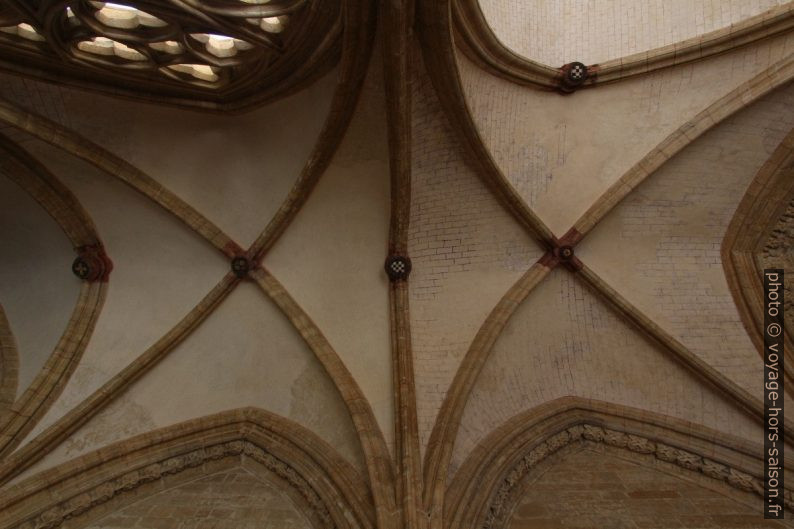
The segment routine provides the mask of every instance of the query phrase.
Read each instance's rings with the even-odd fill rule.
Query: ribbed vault
[[[503,2],[466,0],[416,1],[171,0],[123,2],[0,2],[0,233],[3,252],[0,292],[0,529],[215,523],[234,528],[279,519],[286,526],[434,529],[528,527],[539,520],[564,525],[583,505],[560,498],[558,518],[531,499],[593,459],[619,473],[626,498],[605,498],[598,477],[579,472],[581,499],[613,510],[592,523],[641,523],[637,500],[668,500],[670,525],[698,526],[682,514],[697,496],[714,508],[703,514],[750,528],[761,516],[763,419],[759,271],[765,267],[791,268],[791,151],[794,126],[794,11],[791,3],[758,1],[664,33],[678,15],[659,14],[652,29],[614,20],[615,46],[601,33],[583,38],[593,56],[551,41],[514,43],[505,34],[549,16],[542,1],[518,14]],[[564,14],[570,29],[616,17],[594,5],[590,11]]]

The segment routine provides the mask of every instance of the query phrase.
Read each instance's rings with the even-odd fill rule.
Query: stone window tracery
[[[111,76],[136,76],[143,82],[153,81],[192,90],[197,89],[212,92],[235,91],[239,85],[254,87],[257,77],[267,77],[271,71],[283,71],[276,66],[294,55],[311,56],[311,48],[321,46],[328,51],[334,47],[318,30],[317,21],[322,19],[325,30],[337,31],[328,12],[339,14],[339,5],[301,0],[186,0],[178,5],[148,0],[111,2],[84,0],[44,3],[37,9],[22,0],[0,0],[0,50],[38,51],[43,58],[107,73]]]

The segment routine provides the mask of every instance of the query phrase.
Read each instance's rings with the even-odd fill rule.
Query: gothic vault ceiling
[[[581,527],[790,527],[790,521],[763,521],[762,269],[776,266],[794,275],[794,2],[664,2],[592,4],[578,12],[570,2],[306,0],[4,1],[0,10],[0,528],[287,527],[414,529]],[[791,332],[785,342],[785,403],[791,408]],[[794,331],[794,293],[787,278],[787,330]],[[695,22],[676,26],[684,17],[672,5],[698,13]],[[785,507],[794,507],[793,489],[785,489]]]

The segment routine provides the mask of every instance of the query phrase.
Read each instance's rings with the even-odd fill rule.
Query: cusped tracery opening
[[[202,81],[211,82],[216,82],[219,78],[217,73],[217,69],[205,64],[176,64],[166,67],[172,72],[189,76]]]
[[[41,41],[45,40],[34,27],[27,23],[22,23],[12,26],[0,27],[0,31],[9,35],[14,35],[32,41]]]
[[[301,0],[218,0],[171,2],[68,0],[44,3],[40,9],[30,10],[15,0],[0,3],[0,52],[13,71],[15,63],[26,72],[59,70],[59,83],[72,77],[83,87],[89,82],[115,93],[126,91],[132,97],[164,99],[177,104],[203,107],[221,105],[231,100],[270,99],[278,95],[268,95],[268,88],[280,94],[309,77],[320,76],[338,59],[337,39],[342,35],[342,3],[314,3]]]
[[[95,55],[106,56],[114,56],[131,61],[146,61],[147,57],[137,50],[121,42],[99,36],[101,37],[94,37],[89,40],[82,41],[77,44],[78,49]]]
[[[92,5],[97,8],[95,16],[98,21],[112,28],[127,29],[137,28],[138,26],[155,27],[162,27],[167,25],[166,22],[144,11],[132,6],[107,2],[92,2]]]

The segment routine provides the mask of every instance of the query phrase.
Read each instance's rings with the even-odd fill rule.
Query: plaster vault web
[[[782,527],[789,521],[762,521],[759,270],[770,263],[790,264],[794,115],[794,8],[790,2],[700,2],[693,26],[659,3],[641,3],[634,18],[621,2],[592,2],[580,11],[565,3],[439,2],[169,0],[119,3],[82,1],[0,2],[0,183],[3,201],[0,284],[0,527],[247,527],[432,528],[648,525],[659,521],[684,527]],[[550,19],[549,33],[523,30]]]

